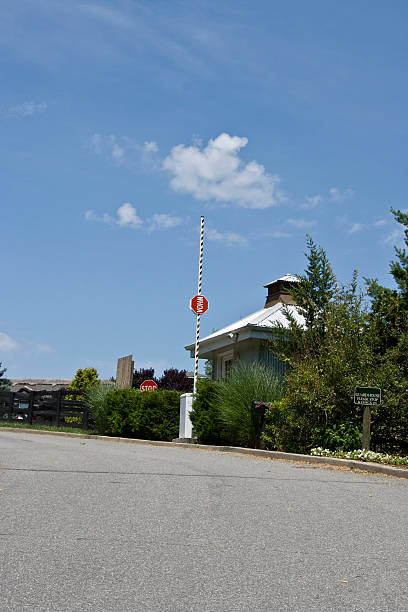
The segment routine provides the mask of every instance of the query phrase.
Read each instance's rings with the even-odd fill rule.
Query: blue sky
[[[194,340],[195,320],[187,305],[196,291],[200,215],[206,216],[203,291],[211,304],[200,325],[204,335],[264,306],[264,284],[288,272],[295,274],[303,270],[306,232],[325,248],[338,278],[346,282],[356,267],[362,277],[377,277],[388,286],[393,285],[387,269],[402,235],[388,208],[407,208],[408,8],[406,1],[332,0],[181,1],[113,1],[3,0],[0,18],[1,243],[0,359],[11,377],[72,377],[78,367],[96,366],[102,377],[114,375],[117,357],[132,353],[137,367],[192,369],[192,361],[183,347]]]

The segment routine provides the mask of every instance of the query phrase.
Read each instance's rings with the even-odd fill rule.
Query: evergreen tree
[[[382,379],[379,385],[383,391],[383,402],[381,408],[374,417],[372,428],[374,435],[374,441],[378,439],[378,444],[392,452],[399,450],[407,455],[408,451],[408,314],[408,214],[391,208],[395,220],[403,226],[405,248],[395,247],[396,259],[390,262],[390,272],[396,284],[396,288],[392,289],[381,286],[377,281],[366,279],[368,286],[368,293],[372,299],[372,303],[370,315],[373,343],[381,360],[379,369]]]
[[[11,381],[4,376],[4,375],[7,370],[6,368],[2,368],[2,362],[0,362],[0,391],[9,391],[11,387]]]
[[[284,310],[289,325],[279,324],[275,330],[276,335],[271,344],[272,350],[278,354],[282,360],[289,362],[300,353],[304,354],[305,348],[309,351],[318,350],[326,332],[326,316],[329,305],[337,292],[337,283],[324,249],[314,243],[311,237],[307,234],[307,251],[305,255],[307,259],[307,266],[303,274],[297,275],[298,282],[291,288],[290,292],[298,308],[298,312],[304,317],[304,325],[300,325],[289,309]]]
[[[365,279],[368,286],[368,293],[372,299],[371,314],[371,323],[375,332],[375,341],[377,349],[383,355],[389,350],[398,350],[398,345],[404,346],[408,341],[405,337],[408,333],[408,252],[403,248],[394,247],[398,259],[390,262],[390,272],[397,286],[397,289],[389,289],[379,284],[377,280]],[[408,249],[408,214],[390,208],[396,220],[404,226],[405,244]]]
[[[308,263],[303,275],[298,275],[299,282],[294,285],[291,293],[305,319],[306,329],[311,330],[317,328],[320,332],[324,327],[324,316],[325,310],[332,299],[334,295],[336,287],[336,280],[326,254],[322,247],[317,246],[309,235],[307,235],[307,247],[308,251],[305,254]]]
[[[394,279],[398,286],[398,291],[407,311],[408,309],[408,252],[403,248],[394,247],[398,260],[399,261],[392,261],[390,265],[390,271]],[[408,249],[408,214],[399,210],[394,210],[392,207],[391,210],[397,222],[403,225],[404,228],[405,244]]]

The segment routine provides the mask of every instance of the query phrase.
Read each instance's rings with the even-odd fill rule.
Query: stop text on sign
[[[197,315],[205,313],[208,309],[209,306],[208,301],[206,297],[200,294],[196,294],[190,301],[190,309]]]
[[[158,387],[156,382],[152,380],[146,380],[140,384],[140,389],[142,392],[147,391],[156,391]]]

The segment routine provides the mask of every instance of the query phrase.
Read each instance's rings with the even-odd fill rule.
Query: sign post
[[[381,389],[373,387],[355,387],[354,392],[354,404],[364,406],[363,419],[363,424],[362,447],[365,450],[369,450],[370,446],[370,436],[371,414],[371,406],[376,406],[381,405]]]
[[[208,308],[208,301],[201,295],[202,281],[203,252],[204,236],[204,216],[201,216],[200,239],[199,264],[198,273],[198,286],[197,295],[192,298],[190,305],[191,309],[196,313],[196,331],[195,354],[194,380],[193,389],[193,394],[196,395],[197,386],[198,370],[199,348],[200,317]]]

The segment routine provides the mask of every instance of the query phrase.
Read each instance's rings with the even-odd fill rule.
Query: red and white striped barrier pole
[[[204,216],[201,216],[200,239],[199,263],[198,274],[198,289],[197,294],[201,296],[202,282],[203,254],[204,238]],[[195,396],[197,388],[198,370],[199,350],[200,315],[201,316],[199,312],[196,317],[196,331],[195,354],[194,381],[193,392]]]

